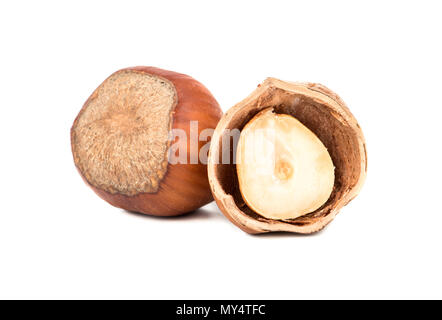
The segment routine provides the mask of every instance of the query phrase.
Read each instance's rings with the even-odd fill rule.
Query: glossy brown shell
[[[285,232],[312,233],[321,230],[336,216],[340,209],[350,201],[359,193],[366,176],[367,163],[365,141],[362,131],[355,118],[342,100],[333,92],[324,86],[311,83],[299,83],[287,82],[272,78],[268,78],[248,97],[233,107],[225,113],[217,126],[213,136],[209,154],[208,169],[209,181],[213,195],[220,209],[227,218],[244,231],[252,234],[281,231]],[[316,134],[328,149],[335,166],[335,182],[332,194],[327,202],[316,211],[292,220],[275,220],[267,219],[257,214],[246,205],[240,193],[236,171],[235,164],[222,164],[222,141],[228,130],[237,129],[241,130],[252,117],[263,109],[270,107],[274,107],[275,112],[289,114],[295,117]],[[227,152],[233,153],[232,146]]]
[[[85,182],[93,189],[96,194],[114,206],[131,211],[160,216],[174,216],[187,213],[197,209],[213,200],[210,190],[207,177],[207,166],[199,161],[198,164],[168,164],[167,171],[164,177],[160,182],[159,189],[156,193],[140,193],[133,196],[129,196],[117,193],[113,194],[92,185],[79,170],[80,174]],[[185,131],[189,140],[189,121],[198,121],[198,133],[207,128],[215,128],[223,113],[216,100],[205,86],[191,77],[186,75],[153,67],[134,67],[121,70],[132,70],[163,78],[171,82],[176,89],[177,97],[176,106],[171,116],[173,129],[181,129]],[[206,143],[199,141],[199,149]],[[83,109],[94,94],[94,92],[83,107]]]

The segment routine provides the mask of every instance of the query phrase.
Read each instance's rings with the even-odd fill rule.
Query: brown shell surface
[[[361,129],[356,120],[343,101],[333,92],[321,84],[285,82],[274,78],[268,78],[249,96],[226,112],[218,124],[213,136],[209,154],[208,169],[209,181],[213,195],[222,213],[232,222],[244,231],[252,234],[283,231],[308,234],[319,231],[332,221],[339,211],[343,207],[359,193],[366,176],[367,164],[365,140]],[[240,193],[236,171],[235,163],[223,164],[222,159],[223,152],[228,152],[233,160],[232,142],[229,148],[223,148],[222,141],[229,134],[229,130],[237,129],[241,130],[254,115],[267,107],[273,107],[276,113],[292,115],[315,133],[327,148],[335,166],[335,184],[331,195],[327,202],[318,210],[298,218],[290,220],[277,220],[267,219],[257,214],[247,206]]]
[[[207,166],[199,160],[197,164],[168,164],[166,174],[160,182],[158,191],[154,193],[141,193],[131,196],[108,192],[92,185],[79,170],[80,174],[85,182],[92,188],[97,195],[114,206],[130,211],[159,216],[174,216],[184,214],[195,210],[213,200],[207,177]],[[187,75],[152,67],[134,67],[118,71],[132,70],[163,78],[169,81],[174,85],[177,95],[176,107],[171,115],[173,129],[183,129],[186,133],[188,138],[187,152],[190,153],[190,140],[189,125],[190,121],[198,121],[198,134],[203,130],[209,128],[214,129],[223,113],[216,100],[206,87],[196,80]],[[199,149],[207,142],[199,141]],[[84,105],[82,111],[87,105],[90,97]]]

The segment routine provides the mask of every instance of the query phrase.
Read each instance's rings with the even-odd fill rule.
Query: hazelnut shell
[[[232,222],[244,231],[253,234],[282,231],[309,234],[320,230],[333,220],[343,206],[349,202],[359,193],[366,177],[367,163],[365,140],[361,129],[355,118],[339,96],[323,85],[311,83],[298,83],[282,81],[274,78],[268,78],[251,94],[245,99],[234,106],[224,114],[217,126],[213,135],[209,154],[208,169],[209,181],[214,198],[222,213]],[[256,213],[247,206],[240,193],[236,171],[236,167],[233,161],[229,164],[222,164],[222,155],[224,151],[230,153],[230,159],[234,159],[233,154],[233,143],[223,149],[223,137],[229,134],[229,130],[237,129],[241,130],[259,111],[273,106],[275,113],[288,114],[296,118],[318,136],[329,152],[335,167],[335,181],[332,194],[324,205],[315,211],[295,219],[287,220],[277,220],[267,219]]]

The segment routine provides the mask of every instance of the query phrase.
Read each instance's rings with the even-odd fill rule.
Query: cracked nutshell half
[[[207,129],[213,130],[221,117],[222,112],[217,102],[210,92],[201,83],[186,75],[153,67],[135,67],[117,71],[105,80],[92,94],[86,102],[75,120],[71,129],[71,144],[74,161],[81,176],[96,194],[114,206],[131,211],[160,216],[173,216],[190,212],[208,203],[213,200],[208,183],[206,163],[199,157],[195,162],[190,160],[192,151],[198,156],[208,150],[207,141],[201,141],[201,132]],[[184,161],[169,162],[169,153],[174,146],[184,154]],[[191,141],[191,121],[196,123],[196,141]],[[173,131],[179,131],[183,134],[174,138]]]
[[[209,154],[208,169],[209,181],[214,198],[220,209],[227,218],[244,231],[252,234],[282,231],[308,234],[321,230],[336,216],[340,209],[358,194],[365,180],[367,164],[365,140],[361,129],[356,120],[342,100],[333,92],[321,84],[287,82],[272,78],[268,78],[248,97],[233,107],[224,114],[217,126],[213,136]]]

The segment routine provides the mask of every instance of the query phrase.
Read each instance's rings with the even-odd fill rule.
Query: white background
[[[0,228],[0,298],[263,298],[442,298],[442,237],[440,124],[442,71],[441,9],[439,1],[274,1],[138,1],[71,1],[3,1],[0,5],[0,137],[1,141]],[[136,65],[150,65],[189,74],[205,84],[218,100],[224,111],[244,98],[268,76],[294,81],[322,82],[343,97],[363,128],[368,146],[368,178],[361,193],[323,232],[310,236],[284,234],[253,236],[244,233],[229,222],[213,203],[191,215],[179,218],[162,219],[132,214],[113,207],[97,197],[83,182],[75,170],[70,150],[69,129],[86,98],[111,73],[121,68]]]

